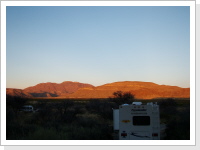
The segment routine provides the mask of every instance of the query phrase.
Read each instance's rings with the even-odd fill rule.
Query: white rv
[[[159,106],[155,103],[148,103],[144,105],[140,102],[134,102],[131,104],[124,104],[119,106],[119,109],[113,109],[114,130],[119,130],[119,140],[160,140],[160,121]]]
[[[23,109],[20,109],[20,111],[29,112],[33,112],[34,110],[33,106],[29,105],[25,105],[21,108]]]

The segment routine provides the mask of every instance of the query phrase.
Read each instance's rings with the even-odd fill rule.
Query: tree
[[[119,105],[126,103],[131,103],[129,102],[134,101],[134,95],[132,93],[128,92],[117,91],[113,93],[114,99],[113,97],[114,102],[115,102]]]
[[[129,92],[125,92],[124,94],[123,92],[123,99],[126,101],[134,99],[134,95]]]
[[[119,99],[123,97],[123,92],[121,91],[117,91],[113,93],[114,97]]]

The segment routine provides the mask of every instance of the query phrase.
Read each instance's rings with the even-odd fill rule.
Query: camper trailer
[[[160,122],[159,105],[156,103],[151,102],[144,105],[140,102],[134,102],[131,104],[124,104],[119,106],[119,109],[113,109],[113,120],[114,130],[118,130],[119,132],[119,140],[160,140]]]
[[[33,112],[34,110],[33,106],[29,105],[24,105],[20,110],[20,111],[27,112]]]

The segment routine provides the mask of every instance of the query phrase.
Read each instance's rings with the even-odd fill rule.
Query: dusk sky
[[[89,6],[66,6],[50,7],[26,6],[22,7],[16,6],[7,6],[6,15],[6,75],[6,88],[21,88],[21,89],[41,83],[49,82],[60,83],[64,81],[74,81],[84,83],[88,83],[97,86],[112,82],[123,81],[138,81],[153,82],[157,84],[161,84],[185,87],[190,87],[190,7],[188,6],[128,6]]]

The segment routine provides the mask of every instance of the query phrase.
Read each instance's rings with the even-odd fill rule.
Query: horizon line
[[[183,88],[190,88],[190,86],[188,87],[183,87],[176,85],[163,84],[159,84],[154,82],[148,81],[135,81],[129,80],[125,80],[123,81],[118,81],[110,82],[98,85],[94,85],[90,83],[75,81],[70,81],[56,82],[49,82],[51,81],[45,82],[41,82],[31,86],[28,86],[24,88],[20,88],[6,87],[6,89],[19,89],[23,90],[29,87],[33,87],[40,84],[45,84],[50,83],[57,84],[61,84],[65,82],[69,82],[78,83],[87,84],[91,85],[95,87],[102,86],[108,84],[110,84],[120,82],[138,82],[151,83],[159,85],[169,86],[173,86]]]

